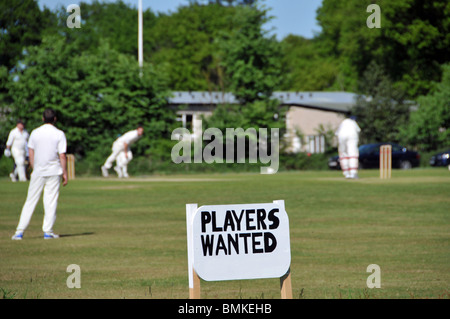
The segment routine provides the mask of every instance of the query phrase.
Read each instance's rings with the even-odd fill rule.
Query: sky
[[[265,26],[269,31],[271,28],[279,41],[289,34],[299,35],[308,38],[312,38],[316,34],[320,32],[320,27],[315,20],[317,8],[321,6],[322,0],[262,0],[266,7],[271,8],[269,15],[275,17]],[[143,4],[144,10],[149,8],[154,12],[162,12],[164,13],[175,12],[179,6],[188,4],[189,0],[143,0]],[[44,5],[50,9],[54,9],[62,5],[66,7],[72,4],[78,4],[83,1],[89,4],[93,0],[37,0],[42,9]],[[126,3],[137,6],[138,0],[122,0]],[[115,2],[115,0],[100,0],[100,2]]]

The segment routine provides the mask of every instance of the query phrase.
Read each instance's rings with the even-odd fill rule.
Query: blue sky
[[[264,0],[263,3],[269,8],[271,8],[270,15],[275,17],[266,27],[270,29],[274,28],[274,31],[278,39],[280,40],[289,34],[293,34],[303,36],[307,38],[312,38],[314,34],[320,32],[320,28],[317,24],[315,19],[317,8],[321,6],[322,0]],[[143,0],[144,9],[149,8],[155,12],[165,12],[176,11],[177,7],[188,4],[189,0]],[[44,5],[53,10],[61,5],[66,7],[71,4],[78,4],[83,1],[90,4],[91,0],[38,0],[41,9]],[[124,0],[124,2],[137,6],[138,0]],[[102,2],[115,2],[115,0],[99,0]]]

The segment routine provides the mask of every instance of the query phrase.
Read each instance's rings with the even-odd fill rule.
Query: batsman
[[[340,165],[345,178],[354,179],[358,179],[359,153],[358,147],[360,128],[356,121],[356,117],[354,116],[349,117],[351,118],[347,118],[341,122],[335,134],[337,136],[339,145],[338,146]]]

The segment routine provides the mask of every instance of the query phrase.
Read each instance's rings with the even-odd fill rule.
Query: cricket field
[[[415,169],[408,171],[393,170],[391,180],[379,180],[377,169],[360,171],[360,180],[345,180],[339,171],[282,172],[272,175],[248,174],[216,174],[145,176],[127,179],[78,177],[61,190],[55,232],[61,235],[60,239],[44,240],[41,232],[43,213],[42,200],[38,205],[22,241],[11,241],[26,196],[28,183],[13,183],[5,177],[0,180],[0,298],[28,299],[79,298],[97,298],[156,299],[189,298],[186,231],[186,203],[205,205],[260,203],[284,200],[290,223],[292,289],[294,298],[359,299],[402,299],[421,298],[450,299],[450,170],[443,169]],[[256,298],[271,299],[280,297],[280,279],[250,280],[214,282],[201,281],[201,298]],[[371,263],[379,266],[381,288],[368,288],[367,280],[371,273],[366,270]],[[78,264],[81,288],[69,288],[67,266]]]

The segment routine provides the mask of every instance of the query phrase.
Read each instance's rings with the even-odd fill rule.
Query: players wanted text
[[[216,211],[201,211],[201,240],[203,256],[217,256],[221,254],[226,255],[270,253],[275,250],[277,245],[277,240],[272,231],[278,228],[280,224],[280,219],[276,216],[280,209],[276,208],[268,211],[262,208],[257,208],[253,209],[242,209],[241,211],[227,210],[224,217],[219,220]]]

